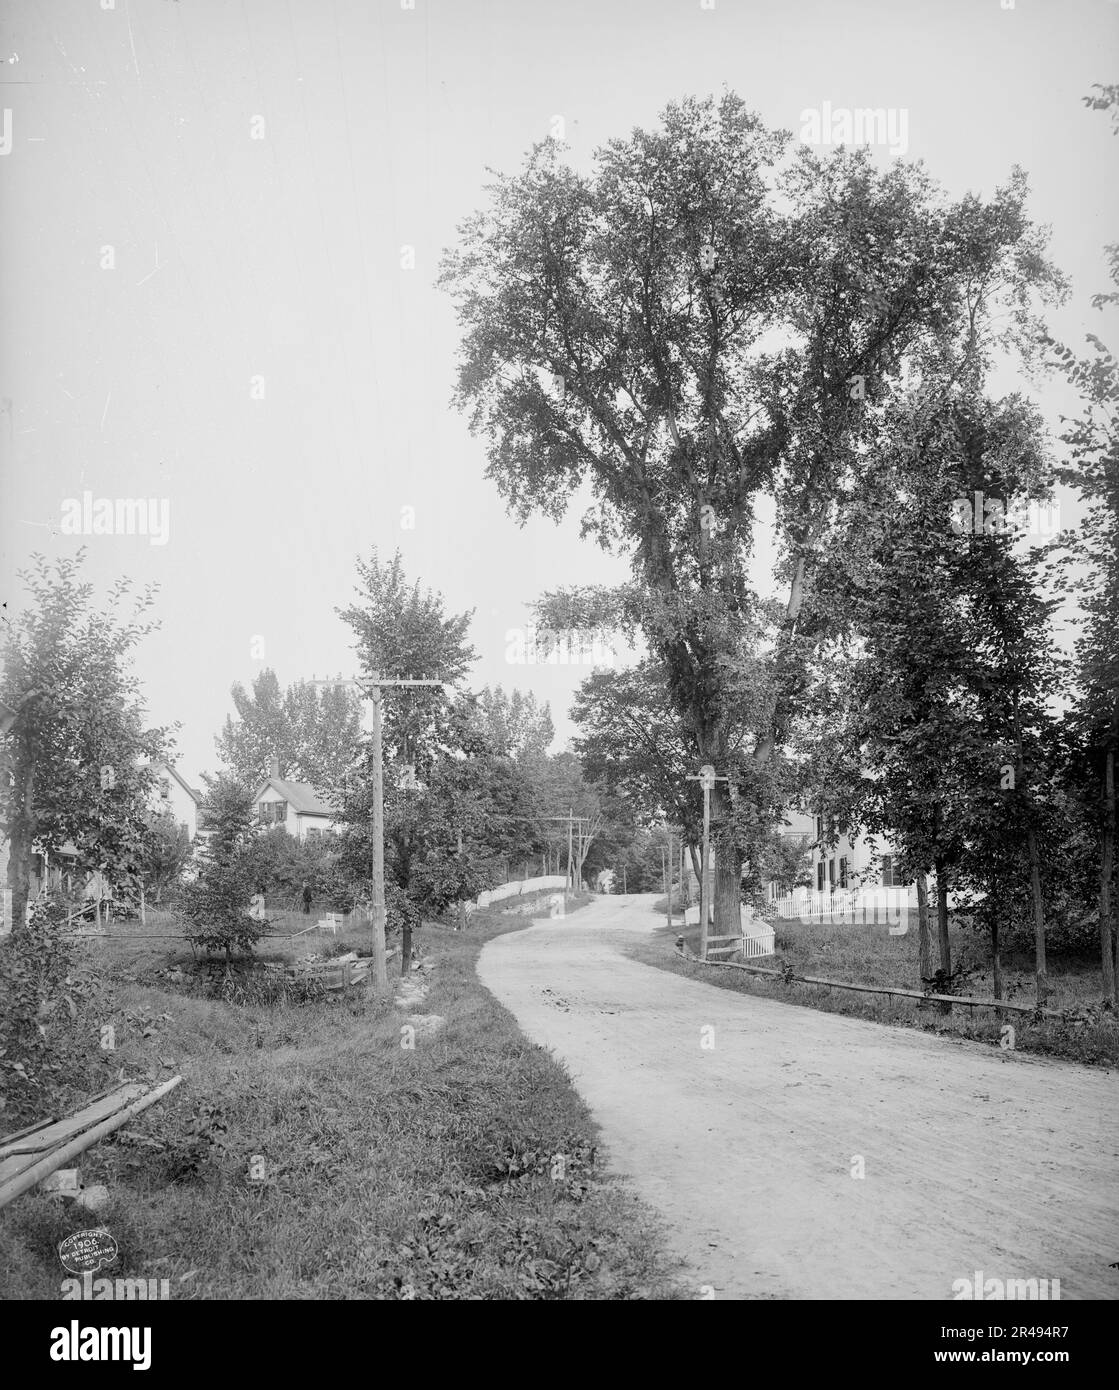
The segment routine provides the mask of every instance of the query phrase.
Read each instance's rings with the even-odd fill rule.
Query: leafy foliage
[[[146,728],[138,681],[128,664],[133,648],[157,625],[144,617],[154,601],[154,588],[143,591],[127,616],[120,613],[130,593],[130,582],[122,579],[112,586],[102,611],[95,611],[92,585],[79,582],[84,550],[51,564],[37,555],[30,571],[22,573],[30,602],[17,618],[5,618],[4,666],[0,689],[0,823],[11,844],[8,872],[15,926],[20,929],[30,880],[32,846],[54,853],[69,841],[77,853],[72,866],[80,875],[106,869],[115,884],[134,882],[141,872],[148,800],[154,776],[150,763],[166,756],[167,730]]]
[[[145,890],[151,894],[155,903],[161,903],[164,894],[177,885],[191,857],[192,850],[189,834],[185,827],[176,823],[173,815],[166,813],[150,813],[147,818],[146,829],[142,844],[142,873]]]
[[[60,896],[41,897],[33,906],[26,929],[0,938],[0,1110],[7,1128],[17,1128],[19,1121],[40,1118],[105,1085],[111,1053],[101,1050],[99,1028],[111,1017],[112,1003],[101,979],[89,966],[68,922],[70,904]]]
[[[361,729],[361,704],[359,696],[342,684],[321,689],[303,680],[282,691],[274,671],[266,668],[254,681],[250,693],[238,682],[231,691],[238,715],[236,722],[229,717],[216,743],[219,756],[232,773],[255,788],[268,774],[273,757],[278,759],[282,776],[325,790],[338,786],[359,742]]]
[[[972,196],[949,206],[919,165],[876,171],[867,151],[788,155],[788,136],[769,130],[730,93],[719,102],[689,100],[667,107],[660,127],[607,143],[589,176],[572,170],[551,141],[535,147],[522,170],[491,185],[489,206],[469,219],[444,261],[442,281],[455,297],[464,335],[456,401],[486,441],[491,476],[516,515],[561,516],[573,497],[588,489],[595,500],[583,518],[583,532],[630,559],[633,581],[617,591],[577,591],[545,595],[537,619],[553,628],[619,623],[639,630],[666,674],[668,694],[695,763],[713,762],[737,791],[718,785],[713,798],[719,861],[715,919],[730,926],[738,905],[738,860],[775,820],[784,773],[768,771],[781,756],[805,696],[807,666],[828,628],[813,583],[848,492],[886,436],[882,411],[916,369],[930,385],[956,379],[998,344],[1029,360],[1037,354],[1037,300],[1061,298],[1066,286],[1044,257],[1043,238],[1025,216],[1026,181],[1018,170],[987,204]],[[752,590],[749,569],[759,498],[772,498],[786,601],[777,604]]]
[[[555,735],[549,705],[538,706],[535,695],[515,689],[508,695],[499,684],[492,692],[489,686],[484,687],[477,698],[478,711],[491,749],[495,755],[522,760],[545,756]]]
[[[193,946],[224,951],[228,960],[233,951],[251,951],[265,930],[264,924],[248,916],[249,902],[256,888],[245,852],[252,839],[252,789],[234,776],[224,774],[207,780],[207,793],[201,808],[201,844],[198,875],[187,885],[182,896],[182,912],[186,925],[186,933]]]

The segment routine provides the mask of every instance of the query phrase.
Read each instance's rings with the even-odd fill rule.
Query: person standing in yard
[[[303,915],[309,914],[312,897],[312,891],[308,881],[303,881],[302,887]]]

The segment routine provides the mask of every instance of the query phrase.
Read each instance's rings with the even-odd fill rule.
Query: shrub
[[[254,890],[239,862],[219,863],[211,860],[204,862],[197,878],[182,890],[182,910],[186,935],[193,946],[224,951],[228,962],[233,950],[251,952],[266,929],[266,923],[255,920],[248,915],[248,905]]]

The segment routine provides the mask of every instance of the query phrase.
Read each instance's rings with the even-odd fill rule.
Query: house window
[[[836,883],[836,861],[834,857],[828,860],[828,866],[829,888],[834,890]]]
[[[308,840],[320,838],[323,833],[321,829],[316,827],[309,827],[306,832],[306,836]]]
[[[895,883],[895,876],[892,855],[883,855],[881,862],[881,882],[882,886],[890,887],[897,886]]]
[[[282,823],[286,820],[287,801],[258,802],[259,817],[260,821],[265,824]]]
[[[823,892],[825,879],[825,866],[822,860],[817,863],[817,892]]]
[[[160,779],[160,795],[163,800],[169,800],[171,793],[171,783],[169,778],[164,777]]]
[[[846,890],[848,886],[848,859],[842,856],[839,860],[839,887]]]

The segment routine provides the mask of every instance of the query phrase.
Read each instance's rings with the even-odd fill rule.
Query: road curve
[[[566,919],[543,921],[486,943],[478,962],[479,977],[533,1039],[564,1062],[602,1129],[611,1162],[665,1218],[676,1250],[689,1262],[698,1295],[734,1298],[952,1299],[956,1280],[1060,1279],[1060,1299],[1119,1297],[1119,1176],[1119,1095],[1116,1074],[745,996],[636,962],[622,954],[627,937],[656,929],[652,895],[601,898]]]

